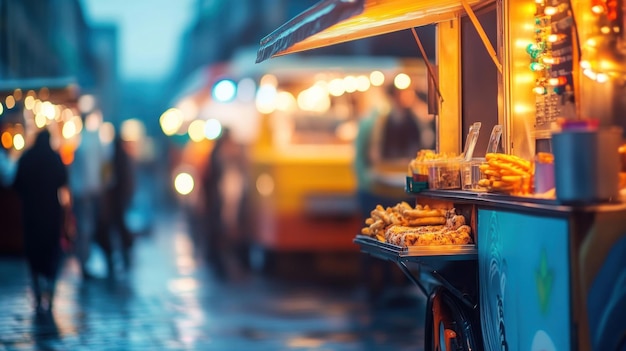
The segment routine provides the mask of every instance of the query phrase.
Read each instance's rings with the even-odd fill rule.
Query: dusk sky
[[[158,79],[168,74],[175,62],[176,54],[179,48],[180,36],[194,16],[193,12],[195,0],[81,0],[85,7],[85,13],[87,20],[96,23],[115,23],[119,25],[119,66],[122,79],[140,80],[145,79]]]

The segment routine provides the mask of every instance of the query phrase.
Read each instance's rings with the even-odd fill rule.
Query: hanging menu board
[[[548,130],[551,123],[560,117],[571,119],[576,118],[573,72],[575,55],[574,38],[574,24],[573,15],[567,0],[544,0],[543,4],[537,1],[537,10],[535,16],[535,25],[536,41],[528,48],[528,52],[531,57],[531,69],[537,73],[536,102],[536,130]]]
[[[556,40],[551,43],[552,56],[555,60],[550,69],[552,78],[559,79],[559,85],[555,86],[555,91],[560,98],[557,104],[557,115],[570,119],[576,118],[573,73],[574,52],[573,23],[574,21],[572,11],[567,0],[549,0],[550,6],[557,8],[557,13],[551,16],[551,35],[555,36]]]

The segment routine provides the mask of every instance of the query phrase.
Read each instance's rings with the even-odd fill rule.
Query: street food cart
[[[452,162],[472,162],[465,152],[469,140],[463,146],[464,132],[477,121],[501,131],[501,142],[489,145],[476,166],[477,179],[467,184],[460,170],[444,173],[458,176],[458,186],[433,182],[449,164],[427,164],[427,186],[414,167],[407,175],[405,190],[417,199],[410,209],[374,208],[367,228],[353,240],[363,252],[395,263],[429,297],[426,317],[425,350],[626,350],[626,330],[626,205],[624,201],[624,163],[617,152],[624,139],[626,58],[625,5],[622,1],[511,0],[507,1],[473,0],[351,0],[323,0],[262,39],[257,60],[400,30],[412,30],[423,57],[427,58],[414,27],[433,24],[437,27],[436,62],[426,62],[429,69],[431,110],[437,121],[437,154],[453,153],[461,156]],[[415,214],[450,210],[463,218],[472,238],[463,244],[439,245],[417,245],[423,234],[402,234],[396,242],[388,233],[373,235],[376,218],[397,216],[398,212]],[[493,116],[476,112],[485,106],[493,106]],[[485,150],[474,143],[471,149]],[[489,96],[490,86],[496,93]]]

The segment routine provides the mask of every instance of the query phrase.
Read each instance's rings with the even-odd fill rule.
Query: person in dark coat
[[[247,263],[247,239],[249,228],[245,226],[249,221],[247,205],[248,188],[247,183],[247,161],[243,146],[237,143],[233,138],[230,129],[224,128],[221,135],[216,141],[212,150],[205,174],[203,188],[207,217],[208,251],[209,261],[218,277],[227,278],[244,268]]]
[[[116,241],[114,234],[120,239],[121,251],[124,268],[129,269],[131,261],[131,250],[134,240],[134,236],[126,223],[125,215],[130,206],[134,192],[134,186],[135,184],[132,160],[124,148],[123,141],[118,133],[113,142],[113,155],[110,165],[110,179],[108,180],[103,198],[103,202],[102,210],[99,216],[96,239],[102,248],[106,258],[109,277],[115,276],[115,263],[113,259]]]
[[[56,278],[58,273],[62,255],[61,242],[63,219],[63,208],[59,201],[58,191],[67,184],[67,171],[58,153],[51,148],[49,131],[43,130],[38,135],[33,146],[22,155],[18,162],[14,186],[21,199],[23,224],[25,253],[30,269],[37,312],[51,312],[54,297]],[[48,306],[44,305],[44,298]]]

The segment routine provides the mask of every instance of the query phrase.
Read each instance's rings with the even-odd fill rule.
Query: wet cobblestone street
[[[238,279],[227,282],[217,281],[196,254],[186,226],[180,215],[159,216],[152,234],[140,237],[136,242],[133,267],[129,273],[113,278],[81,281],[74,259],[67,259],[58,283],[54,312],[50,318],[36,317],[32,307],[26,262],[20,257],[0,257],[0,351],[31,350],[291,350],[422,350],[424,303],[417,297],[407,304],[374,308],[365,303],[356,289],[311,282],[294,282],[256,274],[247,274]],[[93,265],[97,271],[104,269],[102,264],[96,261]]]

